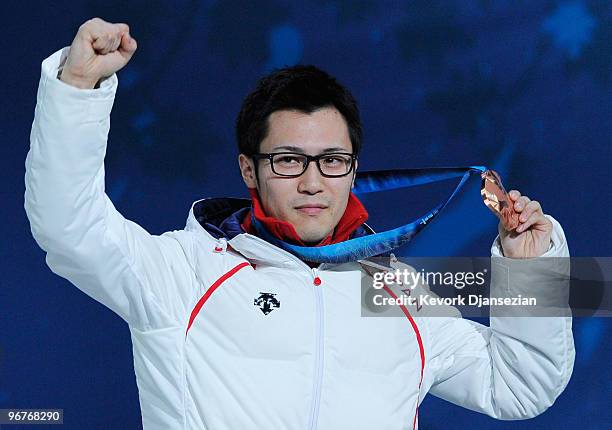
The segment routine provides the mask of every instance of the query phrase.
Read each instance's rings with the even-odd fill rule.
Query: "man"
[[[367,211],[350,191],[354,180],[361,137],[358,108],[350,93],[324,72],[306,65],[283,69],[264,78],[246,99],[238,117],[239,165],[252,199],[203,199],[192,204],[185,229],[154,236],[122,216],[104,192],[104,161],[111,108],[118,83],[116,74],[130,59],[137,47],[127,25],[92,19],[81,26],[72,44],[44,60],[26,168],[25,207],[36,242],[46,251],[48,267],[121,316],[130,325],[144,429],[175,429],[330,429],[417,428],[418,406],[427,392],[499,419],[531,418],[547,409],[568,384],[575,358],[570,318],[491,318],[491,328],[459,318],[363,318],[359,315],[363,271],[357,262],[339,264],[306,262],[258,237],[255,220],[281,240],[306,246],[322,246],[373,233],[365,223]],[[492,254],[507,261],[534,256],[569,256],[562,227],[535,202],[513,189],[511,195],[523,225],[514,234],[501,229],[492,247]],[[507,284],[504,288],[540,288],[538,274],[532,275],[533,285]]]

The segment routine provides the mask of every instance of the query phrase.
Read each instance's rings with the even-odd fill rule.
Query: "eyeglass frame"
[[[355,169],[355,162],[357,159],[357,154],[341,152],[332,152],[319,154],[314,156],[306,154],[294,152],[276,152],[272,153],[256,153],[251,155],[251,158],[256,162],[262,159],[269,159],[271,169],[274,174],[281,177],[294,178],[301,176],[306,172],[311,161],[315,161],[320,174],[324,177],[331,178],[340,178],[348,175]],[[280,174],[276,172],[274,168],[273,157],[276,155],[288,155],[286,154],[294,155],[298,155],[306,158],[306,162],[302,172],[298,174],[290,175]],[[331,155],[343,155],[351,157],[351,164],[347,172],[341,175],[331,175],[323,173],[320,163],[320,159]]]

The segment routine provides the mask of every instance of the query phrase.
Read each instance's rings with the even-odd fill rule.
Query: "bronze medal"
[[[481,174],[482,181],[481,194],[485,204],[502,222],[506,231],[514,230],[519,224],[519,215],[514,209],[514,205],[507,192],[503,186],[499,174],[493,170],[487,170]]]

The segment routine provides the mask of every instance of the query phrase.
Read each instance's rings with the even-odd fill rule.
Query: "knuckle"
[[[95,26],[99,24],[100,20],[99,18],[91,18],[83,23],[82,26],[82,27],[86,28],[90,28]]]
[[[80,25],[78,31],[80,32],[87,31],[91,26],[92,25],[91,20],[89,20]]]

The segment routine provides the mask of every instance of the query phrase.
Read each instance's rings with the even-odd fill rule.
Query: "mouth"
[[[327,209],[327,206],[320,204],[308,204],[304,205],[301,205],[294,208],[297,210],[301,213],[311,216],[317,215],[319,214],[326,209]]]

